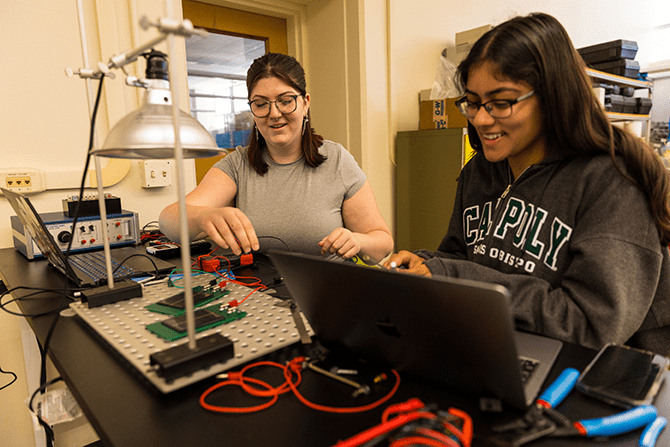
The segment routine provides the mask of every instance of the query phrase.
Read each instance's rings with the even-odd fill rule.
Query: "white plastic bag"
[[[42,420],[51,425],[74,420],[82,415],[82,411],[68,387],[58,389],[49,391],[43,394],[38,394],[35,398],[33,404]]]
[[[456,85],[454,79],[457,67],[449,60],[442,55],[440,55],[437,72],[435,78],[431,92],[430,99],[433,100],[460,96],[460,90]]]

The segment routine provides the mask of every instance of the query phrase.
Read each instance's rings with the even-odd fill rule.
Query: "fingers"
[[[212,239],[217,244],[225,249],[231,249],[236,255],[240,255],[242,252],[247,253],[260,248],[259,242],[252,224],[243,212],[236,208],[230,207],[213,209],[201,218],[201,227]]]
[[[399,268],[404,267],[404,268],[408,267],[410,260],[414,257],[419,257],[406,250],[402,250],[397,253],[392,255],[385,261],[383,265],[388,268]]]
[[[319,242],[322,254],[336,254],[344,259],[348,259],[354,256],[361,250],[361,246],[360,242],[350,230],[343,228],[338,228]]]
[[[391,255],[383,265],[388,268],[396,269],[396,268],[405,273],[417,274],[423,276],[432,276],[431,272],[425,264],[425,260],[422,258],[408,251],[403,250],[395,254]]]

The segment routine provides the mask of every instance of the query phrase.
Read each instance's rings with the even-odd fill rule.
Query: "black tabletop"
[[[392,404],[415,398],[444,410],[454,406],[472,415],[475,431],[474,446],[483,445],[492,424],[518,414],[506,409],[503,414],[480,412],[477,397],[419,378],[403,375],[398,390],[389,401],[370,411],[352,414],[329,413],[309,408],[291,393],[282,394],[273,406],[259,412],[247,414],[222,414],[206,410],[199,405],[199,398],[206,390],[221,380],[210,378],[168,394],[161,394],[78,317],[60,315],[49,346],[50,357],[103,442],[110,446],[203,446],[218,445],[241,446],[330,446],[380,423],[383,409]],[[298,389],[310,402],[337,407],[350,407],[368,404],[387,394],[396,380],[391,375],[367,396],[351,398],[352,388],[306,369]],[[13,248],[0,249],[0,273],[7,289],[28,286],[59,290],[63,288],[63,277],[44,260],[29,261]],[[602,417],[621,410],[573,392],[558,408],[572,419]],[[66,303],[54,292],[27,298],[31,291],[20,289],[12,292],[24,314],[42,314]],[[594,351],[574,345],[566,344],[547,381],[552,381],[566,366],[582,370],[594,355]],[[252,397],[235,387],[223,387],[208,397],[207,401],[215,405],[247,407],[266,402],[268,398]],[[312,348],[296,344],[269,355],[262,359],[283,363],[296,357],[315,352]],[[43,343],[56,317],[52,314],[28,319],[39,340]],[[280,370],[272,367],[258,367],[250,371],[250,375],[277,386],[284,381]],[[579,446],[594,445],[594,440],[578,439],[551,439],[547,438],[530,445],[557,446]],[[246,272],[267,281],[277,276],[266,258]],[[635,446],[640,435],[638,431],[607,440],[606,446]],[[668,387],[664,387],[656,403],[660,413],[670,415]],[[670,437],[664,434],[657,445],[666,445]]]

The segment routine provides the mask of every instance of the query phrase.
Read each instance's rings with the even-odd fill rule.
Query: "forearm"
[[[394,245],[392,237],[390,233],[384,230],[374,230],[367,233],[353,233],[355,238],[359,241],[361,248],[358,255],[362,260],[368,263],[378,263],[391,253]]]
[[[164,209],[159,216],[159,223],[161,231],[169,240],[179,243],[182,243],[181,238],[180,228],[179,203],[173,203]],[[197,218],[193,216],[198,212],[193,208],[199,208],[188,205],[186,205],[188,221],[188,232],[189,242],[205,236],[205,234],[197,223]]]

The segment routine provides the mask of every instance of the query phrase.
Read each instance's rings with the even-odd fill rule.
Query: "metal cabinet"
[[[424,249],[436,250],[446,232],[453,209],[458,175],[463,164],[466,129],[462,128],[398,132],[396,140],[396,250],[411,250]]]

